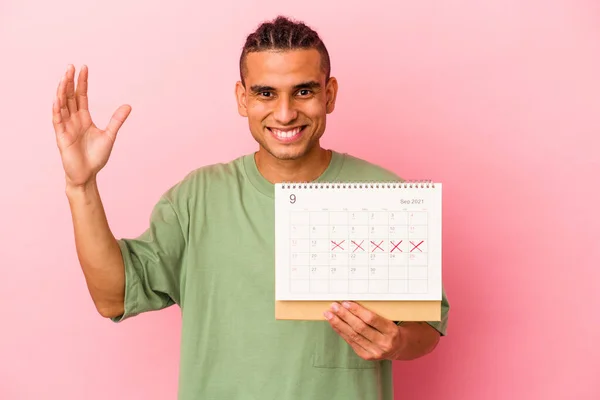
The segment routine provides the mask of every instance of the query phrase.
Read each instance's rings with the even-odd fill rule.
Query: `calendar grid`
[[[389,211],[305,211],[290,211],[290,267],[289,289],[291,293],[334,293],[355,295],[389,293],[425,293],[428,289],[427,256],[427,212]]]

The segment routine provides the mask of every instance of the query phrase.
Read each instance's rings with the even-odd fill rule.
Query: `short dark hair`
[[[312,29],[303,22],[299,21],[280,15],[271,21],[266,21],[259,25],[257,29],[252,33],[248,35],[240,57],[239,65],[241,82],[245,87],[244,74],[247,72],[245,62],[248,53],[264,51],[280,51],[302,49],[315,49],[320,53],[321,59],[321,67],[326,76],[327,81],[330,76],[331,67],[329,55],[325,45],[317,32]]]

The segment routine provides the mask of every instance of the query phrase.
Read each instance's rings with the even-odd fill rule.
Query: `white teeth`
[[[276,136],[280,138],[288,138],[292,137],[296,135],[300,132],[301,129],[302,128],[298,127],[288,131],[283,131],[275,129],[271,129],[273,133],[275,133]]]

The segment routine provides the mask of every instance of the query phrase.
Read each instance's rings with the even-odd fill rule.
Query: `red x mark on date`
[[[374,243],[376,242],[371,241],[371,245],[372,243],[374,247],[372,251],[373,252],[377,249],[382,250],[380,251],[384,251],[382,247],[380,247],[383,242],[383,240],[379,242],[379,244]]]
[[[363,252],[364,250],[364,248],[362,248],[362,243],[363,245],[364,240],[359,243],[361,244],[357,244],[355,241],[351,241],[351,243],[355,245],[355,247],[353,251],[354,252],[356,252],[356,250],[361,249]]]
[[[418,248],[424,241],[422,241],[417,244],[416,244],[411,241],[410,242],[413,246],[413,248],[409,251],[412,252],[414,251],[412,250],[420,250],[418,251],[422,252],[422,250]]]
[[[395,245],[393,241],[390,242],[393,247],[392,248],[390,251],[391,254],[394,250],[398,249],[397,250],[400,252],[402,252],[403,251],[399,248],[398,247],[402,242],[402,240],[401,240],[396,244]]]
[[[344,248],[340,246],[346,241],[344,240],[343,240],[339,243],[334,242],[336,241],[331,241],[331,243],[335,246],[331,249],[333,250],[337,248],[341,248],[339,249],[344,250]]]

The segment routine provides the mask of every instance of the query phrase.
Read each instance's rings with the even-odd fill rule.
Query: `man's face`
[[[327,114],[333,112],[337,88],[335,77],[325,81],[326,76],[321,67],[320,55],[317,50],[268,51],[248,53],[246,62],[245,88],[238,81],[236,88],[239,114],[248,118],[251,133],[260,146],[276,159],[291,160],[300,158],[311,152],[319,149],[319,140],[325,131]]]

